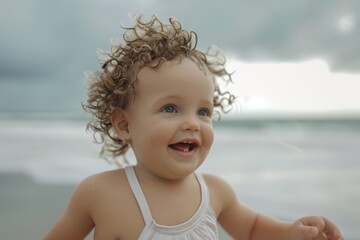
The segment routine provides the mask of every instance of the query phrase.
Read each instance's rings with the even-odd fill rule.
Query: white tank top
[[[195,214],[187,221],[178,225],[170,226],[160,225],[155,222],[152,216],[145,197],[142,191],[132,165],[125,168],[125,172],[131,188],[139,206],[145,223],[145,227],[140,235],[139,240],[146,240],[150,239],[163,240],[187,240],[198,239],[215,240],[219,239],[218,234],[216,215],[210,204],[210,199],[207,187],[202,175],[195,173],[201,188],[201,202],[199,207]]]

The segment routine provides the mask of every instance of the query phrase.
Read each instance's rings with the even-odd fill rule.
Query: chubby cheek
[[[157,148],[157,149],[165,144],[167,146],[171,138],[170,134],[171,130],[171,126],[164,121],[154,120],[149,117],[147,121],[142,121],[132,126],[132,130],[133,144],[138,146],[142,148],[148,147],[149,148]]]
[[[212,125],[207,125],[202,128],[202,141],[205,148],[206,146],[207,151],[209,151],[213,143],[214,139],[214,133]]]
[[[168,146],[166,145],[170,144],[171,140],[174,135],[176,131],[174,129],[173,125],[163,121],[156,121],[158,122],[153,122],[152,126],[148,133],[149,140],[154,143],[161,143],[165,145],[163,146]]]
[[[166,153],[166,149],[172,138],[172,131],[169,131],[169,126],[165,124],[154,123],[147,129],[142,134],[138,135],[138,140],[141,151],[138,151],[138,154],[141,154],[141,159],[147,159],[148,162],[157,161],[159,157]]]

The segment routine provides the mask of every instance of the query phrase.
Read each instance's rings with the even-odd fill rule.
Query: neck
[[[182,184],[190,179],[193,179],[194,175],[194,173],[192,173],[184,177],[178,178],[171,178],[154,173],[149,171],[142,166],[137,164],[134,168],[137,177],[139,181],[144,182],[151,182],[159,184],[172,186]]]

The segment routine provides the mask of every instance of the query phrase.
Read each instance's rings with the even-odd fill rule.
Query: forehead
[[[157,68],[144,67],[138,74],[138,79],[136,89],[138,97],[147,98],[153,97],[157,98],[169,96],[181,96],[182,98],[193,99],[196,97],[212,102],[214,91],[214,84],[210,74],[207,72],[199,68],[198,64],[188,58],[183,58],[165,62]]]
[[[173,94],[192,89],[202,90],[203,95],[209,95],[212,99],[214,92],[214,83],[211,75],[208,71],[201,69],[197,63],[188,58],[182,58],[164,62],[160,67],[156,68],[145,67],[140,70],[138,74],[138,80],[136,86],[136,90],[139,94],[144,93],[150,94],[151,92]]]

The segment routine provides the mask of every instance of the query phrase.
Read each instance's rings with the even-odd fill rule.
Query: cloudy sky
[[[231,87],[238,97],[243,113],[259,112],[264,113],[292,111],[314,113],[343,112],[360,112],[360,7],[360,1],[336,0],[252,0],[215,1],[209,0],[186,0],[180,1],[158,0],[134,0],[130,1],[110,0],[64,0],[60,1],[30,0],[2,0],[0,4],[0,28],[1,32],[0,45],[0,112],[6,112],[81,111],[80,103],[86,101],[83,83],[83,72],[95,70],[99,67],[96,52],[98,48],[108,50],[111,37],[121,37],[122,31],[119,24],[131,25],[131,15],[143,13],[147,16],[154,13],[164,20],[171,16],[178,18],[186,29],[195,30],[199,36],[199,47],[204,50],[210,45],[214,44],[224,50],[229,60],[229,67],[235,70],[234,83]]]

